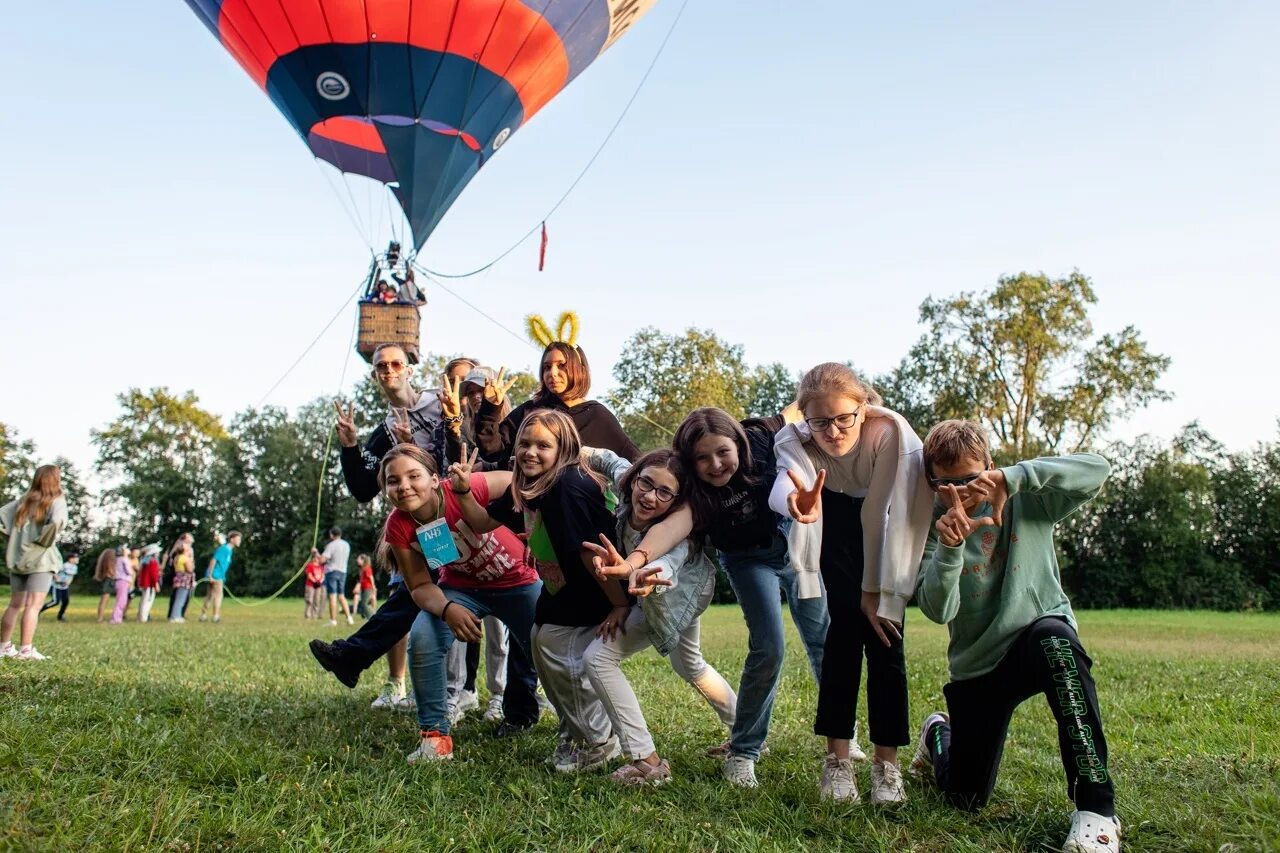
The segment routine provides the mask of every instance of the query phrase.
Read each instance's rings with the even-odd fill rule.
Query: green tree
[[[767,417],[778,413],[795,401],[798,383],[798,376],[777,361],[769,364],[757,366],[748,378],[747,395],[745,406],[747,415],[751,417]]]
[[[1220,560],[1236,562],[1243,566],[1255,588],[1260,592],[1262,605],[1272,609],[1280,609],[1280,562],[1275,555],[1280,554],[1280,442],[1260,443],[1254,450],[1229,455],[1213,472],[1215,519],[1214,551]]]
[[[991,431],[999,458],[1010,459],[1078,450],[1092,446],[1109,425],[1133,411],[1171,396],[1156,385],[1171,359],[1149,351],[1134,326],[1095,337],[1088,310],[1098,301],[1088,278],[1077,271],[1058,279],[1024,273],[1000,279],[992,291],[924,301],[919,318],[928,328],[896,370],[878,380],[889,407],[899,406],[918,428],[946,418],[964,418],[981,421]]]
[[[135,388],[117,397],[123,412],[103,429],[90,432],[98,453],[94,469],[107,480],[116,484],[103,495],[123,513],[118,532],[134,542],[151,541],[170,542],[183,532],[212,533],[213,523],[209,472],[221,445],[230,439],[218,417],[202,409],[193,391],[177,396],[164,387],[145,392]]]
[[[33,442],[19,438],[18,431],[6,424],[0,421],[0,506],[22,495],[31,485],[36,466],[36,450]]]
[[[751,374],[743,358],[743,347],[724,342],[712,332],[689,327],[682,335],[666,335],[655,328],[647,327],[636,332],[624,346],[622,358],[614,365],[613,374],[617,385],[609,401],[624,429],[642,450],[668,445],[676,428],[689,411],[702,406],[720,407],[736,419],[747,416],[746,401],[750,399]]]
[[[84,483],[82,475],[74,463],[64,457],[56,457],[53,462],[61,468],[61,479],[64,495],[68,509],[68,523],[63,532],[59,546],[64,554],[73,552],[85,555],[95,542],[95,529],[92,515],[93,507],[93,496]]]

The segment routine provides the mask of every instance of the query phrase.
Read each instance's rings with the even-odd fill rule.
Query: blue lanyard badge
[[[446,564],[460,559],[460,553],[448,528],[446,519],[440,518],[416,528],[416,537],[429,569],[438,570]]]

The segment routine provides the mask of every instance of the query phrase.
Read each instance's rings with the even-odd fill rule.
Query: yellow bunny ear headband
[[[554,333],[543,318],[537,314],[531,314],[526,317],[526,323],[528,334],[533,341],[544,348],[553,343],[564,343],[576,348],[579,326],[577,315],[571,311],[564,311],[557,320],[557,327]]]

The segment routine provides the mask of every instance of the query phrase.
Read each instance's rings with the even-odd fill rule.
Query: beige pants
[[[323,586],[304,586],[305,619],[317,619],[321,616],[324,604],[326,600]]]

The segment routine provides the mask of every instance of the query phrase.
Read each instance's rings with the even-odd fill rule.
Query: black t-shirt
[[[710,490],[715,514],[707,534],[713,546],[722,551],[738,551],[764,547],[770,544],[778,528],[778,516],[767,505],[774,479],[776,464],[773,446],[775,436],[785,423],[780,414],[771,417],[750,419],[742,423],[753,460],[749,470],[744,467],[727,486]],[[741,473],[749,473],[756,480],[754,484],[747,483]]]
[[[600,533],[616,540],[615,522],[605,503],[604,494],[594,480],[574,466],[565,470],[551,490],[531,503],[531,509],[539,513],[555,556],[556,566],[540,559],[538,568],[544,584],[536,605],[535,623],[579,627],[598,625],[607,617],[612,605],[582,561],[582,541],[598,542]],[[489,512],[495,519],[507,516],[513,511],[512,496],[509,490],[489,506]]]

